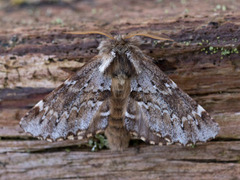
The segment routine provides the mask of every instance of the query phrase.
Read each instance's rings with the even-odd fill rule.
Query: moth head
[[[87,31],[85,32],[67,32],[67,34],[83,34],[81,35],[88,34],[98,34],[103,35],[109,38],[108,40],[102,41],[98,47],[99,52],[99,56],[102,60],[102,64],[100,65],[99,70],[100,72],[104,73],[109,66],[113,61],[116,56],[127,57],[134,67],[137,74],[141,73],[141,69],[139,67],[139,60],[140,60],[145,57],[144,56],[140,49],[138,48],[139,44],[141,44],[139,40],[134,37],[138,36],[142,36],[147,37],[154,39],[167,41],[166,40],[174,41],[172,39],[164,38],[144,33],[131,33],[127,35],[121,35],[113,36],[110,34],[98,31]]]

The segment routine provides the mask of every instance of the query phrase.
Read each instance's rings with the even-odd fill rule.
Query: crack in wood
[[[183,161],[187,162],[202,163],[224,163],[222,164],[231,163],[235,163],[239,164],[240,162],[240,160],[226,160],[210,159],[167,159],[170,161]]]

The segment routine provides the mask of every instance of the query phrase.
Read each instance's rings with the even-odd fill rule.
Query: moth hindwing
[[[95,134],[104,132],[108,139],[109,147],[114,150],[122,150],[128,147],[129,141],[132,136],[136,137],[152,144],[169,144],[178,142],[184,145],[200,141],[204,142],[216,136],[219,130],[218,124],[214,121],[206,111],[185,93],[154,64],[150,58],[143,54],[136,44],[135,40],[121,36],[113,37],[109,35],[111,39],[101,42],[99,46],[99,54],[84,66],[75,74],[38,103],[21,119],[20,124],[23,129],[35,136],[45,140],[54,141],[68,139],[82,139],[91,137]]]

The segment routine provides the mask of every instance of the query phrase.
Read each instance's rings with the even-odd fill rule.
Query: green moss
[[[186,0],[181,0],[181,4],[186,4],[187,3]]]
[[[95,135],[93,138],[89,139],[88,145],[91,147],[91,151],[93,151],[94,152],[104,148],[108,148],[108,143],[106,137],[104,135],[98,134],[99,135]]]
[[[234,53],[238,54],[239,52],[237,48],[235,48],[233,49],[233,53]]]
[[[187,14],[189,13],[189,10],[186,8],[185,7],[184,13]]]
[[[65,152],[70,152],[71,151],[68,147],[67,149],[66,147]]]
[[[12,5],[21,5],[27,2],[26,0],[12,0],[10,1]]]
[[[196,148],[196,144],[192,144],[191,146],[192,148]]]
[[[184,41],[183,44],[187,46],[189,46],[191,43],[191,41]]]
[[[211,46],[210,45],[209,50],[211,53],[212,54],[214,54],[218,52],[218,47],[215,47]]]
[[[57,18],[53,20],[52,23],[52,24],[59,25],[63,25],[64,24],[62,19],[61,18]]]
[[[211,54],[211,55],[213,54],[220,53],[221,57],[222,60],[224,56],[228,56],[232,54],[238,54],[239,52],[239,50],[235,47],[220,47],[208,46],[210,47],[205,47],[201,48],[200,52],[205,52],[205,54]],[[198,43],[198,45],[203,46],[203,45],[207,46],[211,44],[209,41],[210,40],[206,40],[202,39],[201,42]],[[215,37],[219,40],[221,38],[219,37]]]
[[[223,49],[221,53],[222,57],[223,56],[231,54],[231,51],[227,49]]]
[[[91,11],[92,14],[96,14],[97,12],[96,8],[93,8]]]
[[[156,40],[155,41],[154,39],[153,44],[155,47],[158,43],[158,41]]]
[[[212,10],[217,11],[226,11],[227,9],[228,8],[224,5],[217,4],[215,8]]]
[[[189,46],[190,45],[190,41],[188,41],[187,43],[186,41],[186,46]]]

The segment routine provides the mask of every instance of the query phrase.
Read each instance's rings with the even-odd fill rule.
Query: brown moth
[[[185,145],[189,143],[204,142],[216,136],[219,130],[219,126],[204,109],[185,93],[154,64],[150,58],[145,55],[138,47],[136,41],[132,37],[136,35],[141,35],[162,40],[166,39],[144,34],[139,34],[113,37],[108,34],[93,31],[93,32],[74,32],[69,34],[89,34],[96,33],[104,35],[111,39],[102,41],[99,46],[99,54],[86,64],[76,73],[37,104],[21,119],[20,124],[23,129],[36,137],[50,141],[59,141],[67,139],[71,140],[88,138],[96,134],[104,132],[108,139],[109,147],[113,150],[122,150],[128,147],[130,138],[134,136],[152,144],[157,144],[162,145],[175,143],[179,143]]]

